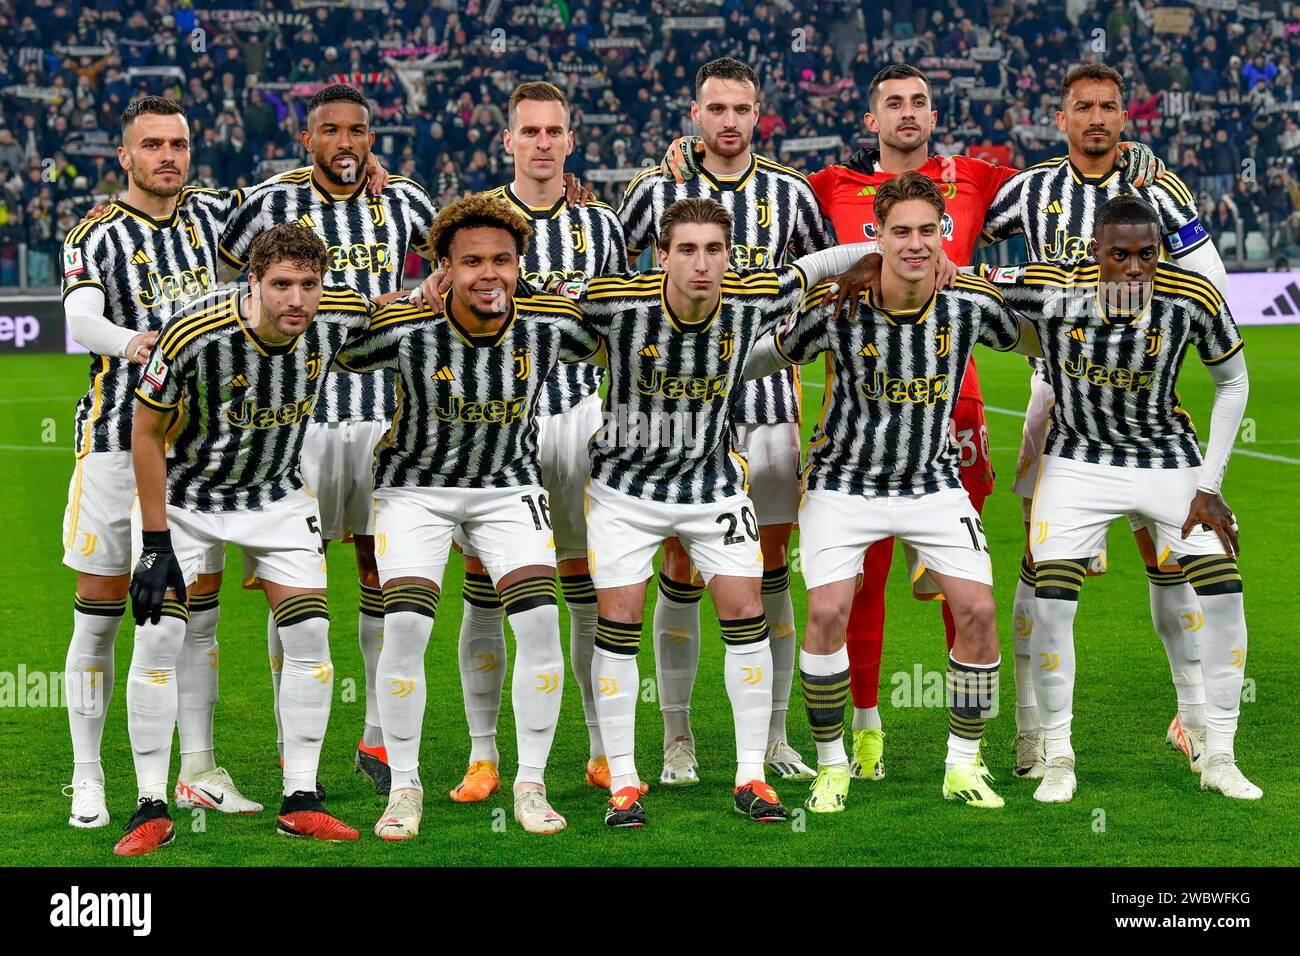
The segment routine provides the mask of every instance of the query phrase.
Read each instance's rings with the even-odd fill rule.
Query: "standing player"
[[[1098,211],[1107,200],[1123,193],[1139,196],[1159,212],[1163,254],[1208,280],[1222,297],[1227,295],[1227,273],[1213,244],[1199,220],[1195,198],[1177,176],[1168,171],[1145,186],[1129,182],[1120,174],[1124,152],[1119,141],[1127,120],[1123,77],[1110,66],[1091,64],[1074,68],[1064,79],[1057,125],[1068,136],[1069,154],[1034,166],[1008,180],[988,208],[984,237],[993,242],[1023,233],[1031,260],[1069,263],[1084,257]],[[1148,574],[1151,618],[1168,656],[1179,709],[1168,729],[1166,741],[1187,756],[1192,772],[1199,772],[1205,736],[1205,695],[1197,636],[1186,623],[1200,618],[1197,596],[1178,568],[1158,561],[1151,528],[1134,515],[1129,518]],[[1031,382],[1031,396],[1014,490],[1023,499],[1027,549],[1015,600],[1017,716],[1017,776],[1042,777],[1041,746],[1028,645],[1033,636],[1035,603],[1029,517],[1046,430],[1051,393],[1045,368],[1038,363]]]
[[[436,212],[432,200],[418,183],[393,175],[379,194],[368,191],[373,134],[369,106],[359,91],[339,83],[318,91],[308,104],[306,129],[299,133],[302,145],[312,157],[312,165],[283,173],[250,190],[222,237],[221,254],[226,263],[242,271],[255,237],[280,222],[295,222],[314,231],[328,247],[329,259],[325,281],[327,289],[350,289],[372,299],[402,288],[402,269],[409,248],[428,258],[427,236]],[[364,732],[355,754],[355,765],[373,780],[377,793],[387,794],[389,786],[374,680],[383,634],[383,605],[374,553],[372,501],[372,453],[394,411],[392,377],[379,372],[369,375],[329,374],[303,444],[303,479],[319,501],[324,541],[354,539],[361,594],[358,634],[365,669],[366,707]],[[273,613],[267,623],[273,683],[278,702],[283,651]]]
[[[544,772],[559,715],[563,675],[555,581],[555,555],[547,496],[541,485],[532,410],[557,362],[591,359],[600,341],[577,320],[577,309],[567,299],[543,294],[515,297],[520,260],[532,231],[527,221],[504,201],[484,194],[457,200],[441,212],[429,238],[451,286],[444,299],[425,309],[399,303],[377,312],[368,332],[338,358],[348,370],[397,369],[401,402],[391,438],[381,446],[375,460],[375,524],[379,570],[384,589],[386,637],[378,675],[381,721],[392,774],[389,804],[374,829],[382,839],[403,840],[417,837],[424,804],[418,765],[426,696],[424,661],[453,535],[461,535],[484,563],[517,639],[512,688],[519,766],[514,786],[514,817],[528,833],[555,833],[568,824],[547,802]]]
[[[322,242],[308,230],[286,222],[263,234],[249,250],[248,292],[236,291],[181,313],[164,327],[138,387],[133,426],[133,456],[140,503],[142,551],[131,582],[132,611],[137,625],[127,692],[128,723],[139,791],[137,808],[114,852],[123,856],[148,854],[175,838],[165,799],[173,725],[177,714],[176,664],[185,635],[187,595],[206,552],[235,543],[251,555],[284,641],[281,711],[284,728],[284,796],[277,822],[281,833],[334,841],[357,839],[357,832],[328,814],[315,793],[317,767],[332,700],[333,670],[329,654],[325,571],[317,508],[300,475],[298,452],[325,373],[352,327],[365,327],[368,304],[353,292],[322,292],[328,254]],[[166,434],[179,417],[179,429],[165,453]]]
[[[938,287],[934,265],[944,240],[946,213],[941,187],[919,171],[908,171],[879,186],[874,210],[884,262],[880,298],[864,295],[856,321],[836,321],[836,297],[826,288],[815,292],[790,328],[763,343],[755,358],[755,372],[788,362],[807,363],[829,353],[834,371],[823,417],[811,442],[799,519],[810,615],[799,664],[805,699],[818,750],[818,776],[806,805],[814,813],[842,811],[851,778],[843,741],[843,711],[850,678],[850,662],[844,636],[864,553],[875,542],[895,535],[903,541],[913,579],[924,571],[944,596],[958,627],[948,661],[949,738],[942,795],[983,809],[1003,806],[979,753],[986,719],[996,713],[999,661],[990,558],[980,519],[959,477],[959,451],[949,440],[949,421],[976,342],[1004,351],[1020,346],[1022,328],[993,287],[983,280],[960,276],[952,289]],[[1031,329],[1022,348],[1037,349]]]
[[[576,206],[566,203],[565,159],[573,149],[567,97],[560,89],[544,81],[518,85],[510,97],[504,148],[515,160],[515,180],[490,192],[528,220],[533,230],[520,264],[522,276],[538,290],[554,282],[581,280],[628,269],[622,227],[612,207],[591,200]],[[587,564],[584,488],[590,469],[587,441],[601,427],[599,388],[603,370],[589,363],[558,364],[536,400],[538,460],[550,507],[560,585],[569,611],[571,666],[581,692],[589,739],[588,785],[609,788],[608,765],[600,737],[591,685],[591,665],[596,629],[596,599]],[[459,803],[484,800],[499,787],[496,731],[507,658],[502,606],[483,564],[466,544],[466,571],[459,648],[460,676],[471,743],[468,771],[450,796]]]
[[[1038,323],[1054,404],[1033,501],[1031,547],[1036,570],[1036,607],[1030,651],[1040,665],[1033,669],[1047,766],[1034,798],[1042,802],[1068,802],[1075,792],[1074,755],[1070,741],[1075,664],[1073,624],[1087,565],[1115,518],[1136,512],[1154,534],[1158,558],[1175,557],[1199,601],[1206,738],[1200,762],[1201,787],[1236,799],[1257,800],[1263,793],[1237,769],[1233,750],[1248,646],[1234,517],[1219,491],[1245,408],[1249,385],[1240,336],[1222,296],[1205,277],[1159,258],[1168,230],[1166,217],[1135,195],[1110,198],[1096,213],[1096,235],[1086,248],[1093,258],[1065,268],[1039,263],[994,273],[1008,303]],[[1207,450],[1203,458],[1190,419],[1179,406],[1175,388],[1188,347],[1194,346],[1216,385]]]
[[[799,256],[834,245],[833,239],[806,179],[800,174],[752,152],[750,146],[758,116],[759,80],[750,66],[726,57],[704,64],[697,73],[691,117],[702,133],[703,155],[692,168],[696,175],[686,183],[675,182],[667,166],[652,168],[631,181],[619,212],[632,259],[657,239],[666,209],[678,199],[711,198],[724,206],[732,216],[731,267],[738,271],[776,268],[790,255]],[[811,780],[813,773],[787,741],[786,720],[797,643],[786,552],[799,499],[799,390],[796,375],[787,368],[766,379],[739,383],[734,398],[739,441],[748,459],[752,500],[758,523],[763,559],[762,602],[772,641],[773,707],[764,760],[771,770],[788,780]],[[699,601],[703,591],[680,542],[665,542],[654,614],[653,632],[660,701],[665,727],[662,784],[688,787],[700,782],[688,712],[700,653]]]
[[[188,122],[182,109],[166,98],[146,95],[122,111],[119,161],[129,181],[126,199],[113,201],[102,217],[83,222],[68,233],[63,252],[63,300],[70,332],[92,354],[90,386],[77,408],[75,444],[77,459],[64,520],[64,564],[78,572],[73,634],[67,655],[65,676],[74,761],[70,826],[100,827],[109,823],[99,751],[114,680],[114,641],[125,607],[132,557],[130,521],[136,487],[131,461],[133,391],[169,304],[210,292],[217,284],[216,240],[239,194],[184,187],[191,161]],[[195,589],[193,612],[177,665],[182,763],[176,799],[229,812],[253,812],[262,807],[244,798],[213,758],[212,723],[217,691],[216,599],[222,555],[205,555]]]
[[[600,730],[610,767],[612,796],[606,810],[607,827],[641,827],[646,821],[634,759],[635,711],[640,682],[637,662],[646,589],[654,553],[664,539],[678,537],[711,591],[726,648],[723,673],[735,724],[737,755],[733,808],[755,821],[784,821],[787,812],[763,776],[772,705],[773,665],[759,582],[762,567],[759,527],[747,491],[749,466],[732,442],[732,409],[741,369],[756,338],[793,312],[808,282],[841,271],[865,250],[860,246],[825,250],[774,270],[732,271],[733,216],[721,203],[704,197],[675,201],[663,213],[656,242],[661,272],[594,279],[581,297],[582,314],[605,339],[610,367],[604,429],[592,442],[592,471],[587,493],[589,556],[600,614],[592,672]]]

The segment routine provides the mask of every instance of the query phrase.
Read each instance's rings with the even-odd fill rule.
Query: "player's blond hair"
[[[325,245],[315,232],[296,223],[280,223],[258,235],[250,246],[248,272],[261,278],[275,262],[288,261],[295,265],[323,276],[328,267],[328,253]]]
[[[503,229],[511,234],[515,240],[517,253],[521,258],[526,251],[532,231],[530,224],[515,210],[503,200],[486,193],[478,193],[458,199],[442,209],[435,219],[430,231],[429,244],[438,259],[450,258],[450,250],[454,236],[461,229],[484,227]]]
[[[730,247],[733,224],[733,215],[720,203],[710,198],[689,198],[676,201],[667,208],[661,217],[657,244],[659,249],[666,252],[671,248],[671,233],[674,226],[684,223],[701,224],[716,224],[722,227],[726,245]]]
[[[513,129],[517,119],[518,106],[522,101],[543,102],[558,102],[563,108],[567,125],[570,110],[567,95],[560,89],[547,81],[524,82],[515,87],[510,97],[508,105],[508,124]]]
[[[874,212],[878,224],[883,225],[894,206],[901,202],[911,200],[924,200],[934,207],[941,219],[946,212],[946,203],[941,189],[933,180],[917,171],[912,170],[887,180],[877,188],[874,204]]]

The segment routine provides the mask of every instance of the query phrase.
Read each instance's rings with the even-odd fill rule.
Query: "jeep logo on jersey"
[[[1088,249],[1089,239],[1081,236],[1070,236],[1065,228],[1056,228],[1054,235],[1054,241],[1048,243],[1044,248],[1044,254],[1050,261],[1071,261],[1084,258],[1088,255]]]
[[[258,406],[254,400],[244,400],[237,409],[228,410],[226,414],[227,421],[234,427],[264,429],[284,425],[296,425],[310,418],[314,401],[313,396],[278,406]]]
[[[513,352],[515,367],[515,377],[520,380],[527,380],[531,369],[530,347],[522,345],[515,348]]]
[[[644,395],[662,394],[665,398],[716,401],[727,389],[727,375],[722,375],[708,378],[696,377],[681,377],[665,375],[662,370],[656,368],[651,370],[648,376],[643,376],[637,379],[635,384],[638,392]]]
[[[344,271],[351,268],[360,271],[382,272],[392,271],[392,254],[389,246],[385,243],[357,244],[333,246],[328,250],[331,271]]]
[[[734,333],[728,332],[722,336],[720,343],[720,357],[721,361],[730,361],[734,353]]]
[[[771,206],[770,201],[766,198],[758,200],[756,204],[758,212],[757,226],[760,228],[769,228],[771,221]]]
[[[468,401],[459,396],[450,396],[444,405],[434,407],[435,413],[440,420],[448,422],[457,422],[495,424],[515,424],[524,420],[528,400],[522,396],[504,400]]]
[[[944,325],[938,328],[935,333],[936,355],[941,358],[945,357],[949,354],[951,342],[951,337],[950,326]]]
[[[1081,354],[1075,358],[1064,360],[1061,365],[1066,374],[1074,378],[1082,379],[1096,386],[1109,386],[1134,392],[1152,387],[1154,373],[1150,371],[1128,369],[1119,367],[1113,368],[1091,363],[1087,357]]]
[[[1157,327],[1153,327],[1146,332],[1146,341],[1145,354],[1149,356],[1154,356],[1159,353],[1162,343],[1163,338],[1161,329]]]
[[[320,373],[321,367],[321,357],[319,352],[313,352],[308,355],[305,360],[308,381],[314,381]]]
[[[948,390],[948,375],[942,374],[930,377],[902,378],[892,378],[881,372],[874,372],[868,380],[861,383],[859,387],[867,398],[874,401],[883,398],[892,403],[899,404],[906,402],[918,404],[933,405],[938,401],[947,399]]]
[[[149,309],[161,304],[183,298],[193,298],[213,288],[211,273],[207,266],[191,270],[187,269],[175,274],[163,274],[155,270],[149,270],[144,279],[145,288],[136,294],[136,300],[144,308]]]
[[[948,213],[945,213],[941,219],[940,226],[942,239],[952,242],[954,231],[954,221]],[[875,242],[878,238],[878,232],[876,224],[873,219],[863,223],[863,233],[867,240]]]
[[[367,197],[367,205],[371,215],[374,227],[381,227],[385,225],[386,221],[386,214],[383,196],[374,196],[372,195]]]
[[[575,254],[582,254],[586,252],[587,248],[587,244],[585,232],[581,224],[577,223],[570,224],[569,230],[573,238],[574,245],[573,250]]]
[[[742,271],[748,269],[764,269],[771,268],[772,257],[770,248],[766,246],[737,244],[732,246],[731,264],[734,271]]]

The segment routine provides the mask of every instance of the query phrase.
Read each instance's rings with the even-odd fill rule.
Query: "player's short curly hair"
[[[657,243],[659,249],[666,252],[671,248],[671,232],[676,225],[685,223],[704,224],[716,224],[722,227],[726,243],[730,247],[733,224],[732,214],[718,201],[708,198],[689,198],[676,201],[666,208],[660,219],[660,226]]]
[[[932,204],[941,219],[946,210],[946,203],[940,187],[933,180],[917,171],[912,170],[890,179],[877,188],[874,204],[874,211],[878,223],[883,225],[893,208],[900,202],[919,199]]]
[[[909,79],[919,79],[925,84],[927,97],[932,99],[929,80],[924,72],[911,64],[901,63],[895,63],[883,68],[875,74],[868,87],[868,108],[874,111],[877,94],[883,83],[894,80]]]
[[[484,227],[503,229],[510,233],[515,239],[517,253],[521,258],[526,252],[533,228],[520,214],[504,201],[487,193],[477,193],[458,199],[442,209],[435,219],[430,231],[429,244],[439,260],[450,258],[450,250],[455,234],[461,229]]]
[[[1111,82],[1117,87],[1118,97],[1122,105],[1125,98],[1125,84],[1123,75],[1114,68],[1105,64],[1091,63],[1077,66],[1069,71],[1063,79],[1060,97],[1060,102],[1063,107],[1073,86],[1077,83],[1085,81],[1094,81]]]
[[[315,232],[296,223],[280,223],[257,236],[250,247],[248,270],[251,275],[263,276],[269,268],[277,262],[288,261],[301,268],[324,275],[328,267],[328,254],[325,244]]]
[[[1159,215],[1151,205],[1136,195],[1128,194],[1120,194],[1111,198],[1099,209],[1095,223],[1094,233],[1100,233],[1103,226],[1114,224],[1123,225],[1150,225],[1159,228],[1160,222]]]
[[[120,118],[120,127],[123,133],[140,116],[145,114],[162,115],[178,115],[187,120],[184,108],[178,103],[163,96],[147,95],[138,98],[131,102],[122,112]]]
[[[358,105],[365,110],[368,123],[372,112],[369,103],[363,94],[354,88],[345,84],[334,84],[325,87],[315,93],[311,98],[308,105],[307,114],[309,118],[319,107],[336,102],[346,102]]]

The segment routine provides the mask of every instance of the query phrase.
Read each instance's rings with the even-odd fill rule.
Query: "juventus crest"
[[[574,223],[569,226],[569,230],[572,236],[574,244],[573,250],[575,254],[582,254],[586,252],[587,248],[587,243],[585,231],[580,223]]]
[[[1162,343],[1163,338],[1161,329],[1158,327],[1152,327],[1145,332],[1146,340],[1145,354],[1148,356],[1154,356],[1159,353]]]
[[[386,223],[386,214],[383,197],[381,196],[368,195],[366,201],[375,227],[383,227]]]
[[[951,345],[951,334],[949,325],[942,325],[935,331],[935,339],[936,353],[937,357],[942,358],[946,357],[949,353]]]
[[[721,337],[720,344],[720,359],[723,361],[730,361],[734,353],[734,333],[728,332]]]
[[[531,370],[531,349],[527,346],[522,345],[515,348],[513,352],[515,367],[515,377],[520,380],[527,379]]]
[[[307,356],[305,361],[308,381],[314,381],[318,376],[321,370],[321,357],[319,352],[312,352]]]

